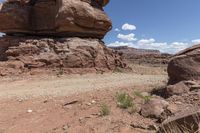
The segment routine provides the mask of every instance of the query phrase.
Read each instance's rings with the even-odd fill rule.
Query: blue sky
[[[195,44],[200,43],[200,10],[199,6],[200,4],[200,0],[110,0],[110,2],[105,8],[105,10],[112,20],[113,24],[113,29],[108,33],[104,39],[107,45],[112,46],[122,46],[127,45],[132,47],[150,49],[157,49],[162,52],[175,53],[190,46]],[[124,24],[130,28],[129,30],[121,28]]]
[[[106,12],[112,20],[113,24],[113,29],[108,33],[104,39],[106,45],[113,46],[128,46],[137,48],[152,49],[157,49],[163,52],[171,53],[175,53],[179,51],[195,44],[200,43],[200,10],[199,6],[200,4],[200,0],[110,0],[110,2],[105,8]]]

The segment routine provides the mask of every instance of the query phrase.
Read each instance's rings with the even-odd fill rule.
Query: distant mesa
[[[79,37],[84,37],[103,38],[108,31],[112,29],[112,25],[111,21],[103,10],[103,6],[107,5],[110,0],[8,0],[0,5],[0,31],[10,35],[19,34],[34,35],[59,36],[70,37],[74,36]]]
[[[120,46],[116,47],[109,47],[115,50],[120,51],[126,53],[130,53],[139,55],[152,54],[156,55],[160,55],[162,53],[158,50],[148,49],[138,49],[126,46]]]
[[[169,60],[171,56],[170,54],[162,53],[158,50],[146,49],[139,49],[126,46],[120,46],[118,47],[109,47],[112,49],[117,51],[121,54],[123,58],[132,63],[140,64],[144,63],[145,64],[149,64],[156,65],[154,64],[163,65],[161,64],[165,65],[168,64]]]

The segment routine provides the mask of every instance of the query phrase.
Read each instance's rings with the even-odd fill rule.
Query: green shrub
[[[117,103],[120,108],[122,108],[126,109],[133,106],[133,101],[132,97],[131,97],[126,93],[118,93],[117,96]]]
[[[112,71],[115,73],[123,73],[123,68],[118,67],[114,67],[116,68]]]
[[[57,72],[57,76],[64,75],[64,71],[65,70],[61,69]]]
[[[150,96],[144,96],[140,93],[142,92],[134,92],[134,95],[142,99],[146,102],[150,100],[152,97],[153,96],[148,95]]]
[[[100,116],[106,116],[110,114],[110,109],[106,104],[102,104],[101,107],[100,112]]]

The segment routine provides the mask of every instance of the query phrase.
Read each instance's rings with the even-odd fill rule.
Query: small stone
[[[16,101],[20,102],[23,102],[23,99],[19,99]]]
[[[67,109],[71,109],[72,107],[72,105],[68,105],[64,107]]]
[[[93,104],[89,103],[86,103],[86,105],[91,106]]]
[[[92,104],[95,104],[97,102],[94,100],[92,100]]]
[[[32,113],[34,111],[30,109],[29,110],[28,108],[27,113]]]
[[[63,127],[62,127],[65,132],[69,127],[68,125],[67,125],[63,125]]]
[[[44,100],[43,103],[47,103],[48,101],[49,100]]]
[[[143,92],[140,94],[144,97],[149,96],[149,93],[147,92]]]

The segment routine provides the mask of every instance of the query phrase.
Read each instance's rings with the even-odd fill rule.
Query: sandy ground
[[[106,74],[94,74],[78,75],[52,76],[30,77],[26,77],[18,79],[5,78],[0,80],[0,133],[131,133],[149,133],[152,131],[148,131],[131,127],[131,123],[137,123],[144,126],[151,124],[152,120],[144,118],[137,114],[132,115],[126,110],[119,109],[116,105],[116,92],[126,91],[127,92],[132,92],[136,90],[143,91],[147,91],[157,86],[161,85],[167,81],[167,75],[145,75],[129,73],[108,73]],[[110,115],[100,118],[99,113],[102,103],[108,104],[111,112]],[[75,101],[77,101],[73,104],[67,105],[64,104]]]

